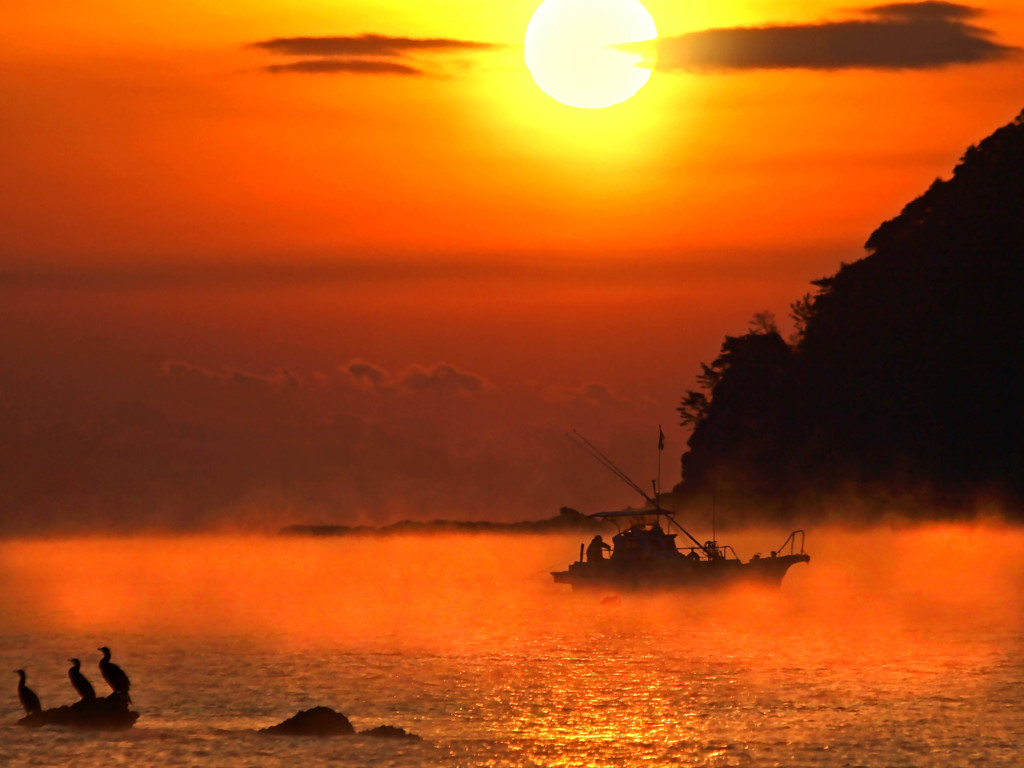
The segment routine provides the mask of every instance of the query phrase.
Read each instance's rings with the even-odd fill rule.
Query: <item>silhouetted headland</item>
[[[478,534],[542,534],[568,532],[584,533],[608,530],[607,524],[583,514],[569,507],[562,507],[558,516],[542,520],[505,523],[484,521],[456,521],[442,520],[419,522],[406,520],[382,527],[334,525],[294,525],[283,528],[280,534],[306,536],[368,536],[419,535],[461,533]]]
[[[812,284],[817,288],[792,305],[795,332],[788,342],[781,337],[770,312],[757,314],[747,335],[726,337],[716,360],[702,366],[698,390],[687,392],[679,408],[683,425],[694,427],[682,460],[683,482],[673,490],[679,501],[715,500],[720,508],[755,508],[782,518],[786,509],[799,508],[805,520],[815,502],[853,493],[860,499],[903,502],[910,515],[938,507],[952,510],[985,500],[999,501],[1011,514],[1024,515],[1024,333],[1024,111],[1016,119],[966,151],[949,180],[939,180],[868,237],[865,257]]]

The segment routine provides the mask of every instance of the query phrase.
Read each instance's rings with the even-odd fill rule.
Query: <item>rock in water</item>
[[[276,725],[261,729],[261,733],[288,735],[332,736],[337,735],[353,735],[355,730],[349,721],[344,715],[324,706],[319,706],[298,713],[294,716]]]
[[[360,731],[358,735],[382,738],[403,739],[420,741],[422,737],[406,731],[400,727],[388,725],[382,725],[375,728]]]
[[[129,709],[128,701],[123,694],[114,693],[107,697],[79,701],[74,704],[40,711],[21,718],[17,724],[27,727],[37,727],[53,725],[95,730],[117,730],[130,729],[139,717],[139,713]]]

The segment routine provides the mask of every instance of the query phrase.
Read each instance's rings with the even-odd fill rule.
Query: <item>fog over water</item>
[[[23,667],[45,707],[72,703],[66,659],[78,655],[88,676],[100,685],[97,645],[108,645],[133,680],[132,698],[143,717],[129,733],[98,736],[21,729],[13,673],[0,703],[0,761],[16,766],[97,757],[143,765],[326,765],[395,764],[524,765],[651,764],[724,765],[923,765],[1014,764],[1024,730],[1018,714],[1024,703],[1024,529],[993,523],[809,530],[806,545],[812,562],[791,568],[779,592],[744,589],[701,595],[620,596],[574,594],[549,576],[578,556],[580,536],[453,536],[317,539],[231,536],[10,540],[0,543],[0,657],[9,670]],[[319,703],[345,712],[359,729],[390,722],[425,736],[425,743],[308,742],[259,738],[250,732]],[[744,558],[776,548],[789,531],[753,530],[720,537]]]

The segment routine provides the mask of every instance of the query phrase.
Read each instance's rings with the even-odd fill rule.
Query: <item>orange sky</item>
[[[533,2],[187,2],[158,7],[121,0],[59,1],[7,8],[0,38],[0,346],[5,350],[0,389],[0,468],[14,531],[39,509],[52,521],[220,520],[264,504],[304,520],[306,502],[332,520],[448,515],[544,516],[560,504],[619,504],[599,480],[564,475],[584,471],[552,435],[581,424],[641,476],[654,473],[645,447],[660,421],[669,437],[665,475],[673,483],[686,436],[675,424],[677,400],[727,333],[741,333],[753,313],[767,308],[781,317],[815,279],[858,257],[871,230],[951,169],[963,151],[1022,109],[1024,13],[1013,0],[981,0],[970,7],[926,4],[952,34],[1003,46],[974,61],[939,61],[901,69],[886,64],[660,69],[633,100],[600,112],[563,107],[538,91],[522,61],[522,38]],[[752,1],[697,4],[646,2],[664,40],[709,30],[825,24],[879,17],[868,5]],[[382,57],[420,74],[271,72],[296,59],[253,45],[271,39],[365,35],[492,44]],[[354,451],[283,479],[272,477],[283,458],[273,451],[248,462],[235,447],[282,442],[282,424],[314,441],[307,464],[330,452],[303,431],[342,414],[358,424],[337,427]],[[174,492],[194,472],[183,440],[220,446],[218,477],[238,476],[211,498]],[[273,390],[285,368],[300,382],[285,413],[225,393],[245,375]],[[355,359],[386,373],[375,387],[348,375],[341,390],[308,394]],[[367,427],[420,446],[407,456],[358,443]],[[210,391],[174,390],[170,362],[186,365]],[[139,481],[138,497],[100,515],[125,474]],[[126,425],[125,404],[145,406],[165,421]],[[132,430],[143,449],[120,455],[111,446]],[[427,371],[431,391],[409,389],[409,371]],[[429,472],[409,468],[439,454],[447,459]],[[493,446],[493,464],[480,462],[478,439]],[[442,365],[473,378],[446,379]],[[916,21],[899,34],[924,35]],[[427,503],[415,489],[433,484]]]

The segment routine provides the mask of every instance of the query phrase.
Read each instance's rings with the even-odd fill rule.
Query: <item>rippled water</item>
[[[99,691],[98,645],[107,644],[132,678],[135,708],[143,714],[133,731],[105,734],[20,728],[15,674],[0,699],[0,765],[263,766],[461,765],[954,766],[1020,765],[1024,759],[1024,533],[995,525],[981,528],[931,527],[881,533],[809,532],[810,565],[793,568],[778,593],[735,591],[715,596],[580,596],[552,583],[547,571],[563,566],[578,552],[579,538],[501,538],[338,540],[227,538],[7,542],[0,544],[0,669],[25,668],[45,707],[72,702],[66,674],[68,656],[78,656]],[[424,737],[413,743],[354,737],[323,739],[263,736],[253,732],[314,705],[328,705],[348,715],[358,729],[392,723]],[[743,556],[777,543],[773,534],[731,538]]]

